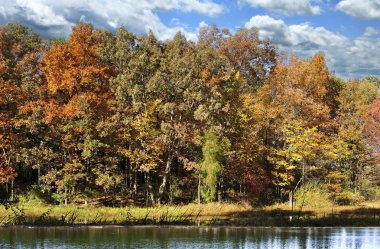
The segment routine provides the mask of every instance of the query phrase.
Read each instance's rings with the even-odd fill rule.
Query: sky
[[[53,38],[68,37],[72,26],[81,21],[92,23],[95,27],[114,31],[122,25],[130,31],[140,35],[146,34],[151,29],[160,40],[171,39],[179,30],[190,40],[196,41],[199,28],[203,25],[215,24],[222,28],[228,28],[233,32],[241,28],[257,27],[261,38],[269,38],[277,45],[279,50],[298,54],[300,58],[307,58],[319,51],[325,52],[328,65],[331,72],[344,79],[361,78],[367,75],[380,76],[380,0],[0,0],[0,24],[15,22],[26,25],[46,38]]]

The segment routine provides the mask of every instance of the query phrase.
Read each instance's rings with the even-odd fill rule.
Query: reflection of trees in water
[[[256,248],[261,249],[276,248],[375,248],[380,242],[380,228],[274,228],[202,227],[177,227],[173,226],[161,227],[157,226],[145,227],[109,227],[52,227],[38,228],[16,227],[0,228],[0,244],[6,248],[49,248],[53,247],[76,248],[194,248]]]

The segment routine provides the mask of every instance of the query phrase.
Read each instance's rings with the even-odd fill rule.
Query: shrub
[[[34,205],[38,205],[45,204],[49,202],[51,202],[51,197],[49,193],[45,190],[40,187],[41,186],[36,185],[32,185],[28,193],[24,195],[22,195],[18,197],[20,205],[21,204]]]
[[[301,186],[296,192],[294,196],[295,202],[295,206],[298,207],[319,208],[332,206],[333,203],[331,202],[329,193],[325,185],[317,181],[311,181]]]
[[[371,188],[368,192],[369,192],[368,195],[368,199],[373,201],[377,201],[380,200],[380,187],[375,187]]]
[[[361,194],[357,192],[353,192],[348,190],[344,190],[343,192],[337,193],[334,194],[334,199],[337,205],[356,205],[362,202],[364,202],[364,197],[360,195]]]

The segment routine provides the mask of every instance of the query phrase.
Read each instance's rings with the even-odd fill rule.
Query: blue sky
[[[46,38],[55,37],[67,37],[70,32],[72,25],[81,21],[91,22],[97,27],[114,31],[118,27],[122,25],[132,32],[139,34],[145,34],[150,28],[162,40],[171,38],[176,32],[181,31],[191,40],[196,41],[198,28],[202,25],[216,24],[220,27],[227,28],[233,31],[243,27],[248,28],[255,27],[259,28],[261,37],[271,39],[277,45],[279,50],[298,53],[301,58],[306,58],[319,51],[324,51],[330,70],[338,76],[346,79],[353,78],[360,78],[368,74],[380,76],[380,0],[136,0],[67,0],[63,1],[51,0],[0,0],[0,23],[18,22],[28,26],[42,35]]]

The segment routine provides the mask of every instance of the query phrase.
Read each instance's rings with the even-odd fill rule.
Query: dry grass
[[[380,202],[364,203],[360,206],[334,206],[327,208],[304,208],[301,213],[299,209],[293,209],[285,204],[278,204],[260,208],[251,207],[248,203],[225,203],[191,204],[175,206],[137,207],[132,206],[121,208],[82,206],[69,205],[65,206],[41,205],[28,205],[27,203],[23,205],[7,207],[0,205],[0,224],[5,225],[23,224],[34,225],[68,225],[91,224],[118,224],[122,225],[133,224],[228,224],[251,225],[294,225],[294,221],[289,222],[289,217],[298,218],[298,221],[302,221],[301,225],[311,221],[313,222],[327,220],[329,223],[334,222],[342,222],[343,225],[351,224],[350,221],[363,222],[359,225],[371,225],[379,223],[380,219]],[[338,218],[339,220],[332,221],[330,217]],[[339,224],[332,223],[332,225],[338,226]],[[371,221],[366,224],[365,221]]]
[[[67,205],[69,206],[38,205],[29,205],[25,204],[21,206],[11,207],[0,206],[0,221],[4,224],[12,224],[15,217],[22,216],[21,223],[27,223],[34,224],[42,223],[82,224],[117,224],[140,223],[159,223],[191,222],[198,220],[208,220],[226,216],[227,214],[247,211],[252,208],[246,204],[212,203],[207,204],[193,204],[173,206],[166,205],[151,207],[137,207],[131,206],[123,208],[81,206]]]

